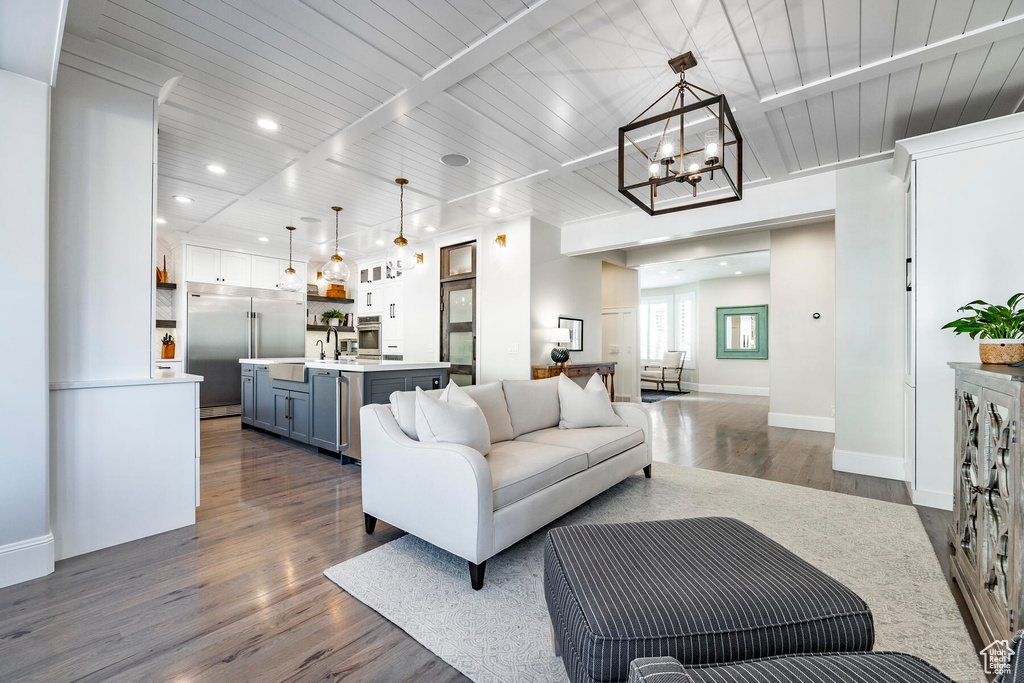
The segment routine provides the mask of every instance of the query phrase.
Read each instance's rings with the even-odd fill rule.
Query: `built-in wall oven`
[[[381,329],[381,319],[379,315],[372,316],[361,316],[357,318],[357,358],[380,360],[382,352]]]

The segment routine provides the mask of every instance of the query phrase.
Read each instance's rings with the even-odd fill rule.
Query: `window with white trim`
[[[639,312],[641,361],[643,365],[660,363],[663,355],[668,349],[673,337],[670,318],[672,303],[672,297],[652,297],[642,299]]]
[[[696,367],[695,351],[696,321],[696,302],[695,292],[687,292],[676,295],[676,318],[675,329],[677,342],[674,350],[679,350],[685,352],[685,367]]]

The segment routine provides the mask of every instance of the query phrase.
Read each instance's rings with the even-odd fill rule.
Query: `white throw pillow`
[[[558,425],[560,429],[573,429],[595,427],[622,426],[624,422],[613,410],[609,396],[603,382],[598,374],[593,374],[584,389],[563,374],[558,376],[558,393],[560,408],[560,420]]]
[[[553,377],[539,380],[502,380],[503,388],[511,421],[514,431],[514,439],[523,434],[557,426],[559,421],[559,407],[558,378]]]
[[[479,385],[473,385],[462,388],[467,395],[480,406],[486,418],[490,434],[491,444],[514,439],[515,436],[501,381],[495,381],[490,383]]]
[[[416,391],[396,391],[389,396],[391,411],[403,432],[411,439],[417,440],[415,417],[415,403]],[[433,389],[425,391],[428,396],[438,397],[443,393],[444,389]]]
[[[433,398],[417,386],[416,393],[416,432],[421,442],[455,443],[465,445],[475,449],[486,456],[490,449],[490,440],[488,427],[485,416],[479,406],[457,385],[451,382],[439,398]]]

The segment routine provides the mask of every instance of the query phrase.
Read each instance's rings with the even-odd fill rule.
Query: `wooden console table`
[[[543,379],[557,376],[564,373],[568,378],[588,377],[594,374],[600,374],[612,401],[615,397],[614,380],[616,362],[582,362],[559,365],[532,365],[533,379]]]

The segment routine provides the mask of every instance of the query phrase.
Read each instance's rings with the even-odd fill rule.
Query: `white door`
[[[287,262],[282,265],[281,261],[275,258],[271,258],[258,256],[251,256],[251,286],[255,288],[268,289],[274,289],[278,288],[279,281]]]
[[[220,282],[221,250],[188,245],[186,252],[187,260],[187,280],[192,282],[211,283],[215,284]]]
[[[248,254],[226,251],[222,251],[220,258],[220,282],[224,284],[247,287],[251,285],[251,261],[252,257]]]
[[[636,308],[617,308],[602,310],[602,361],[616,362],[615,375],[616,400],[638,401],[640,397],[639,384],[639,358],[638,353],[639,335]]]

